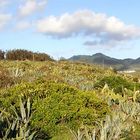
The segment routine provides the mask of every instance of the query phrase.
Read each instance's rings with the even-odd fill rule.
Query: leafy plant
[[[31,110],[31,106],[29,98],[27,102],[25,102],[23,102],[20,97],[20,112],[17,111],[13,105],[12,108],[13,112],[14,110],[14,115],[10,115],[9,117],[11,118],[6,117],[5,121],[4,119],[0,120],[5,122],[3,123],[7,124],[1,127],[2,128],[1,133],[1,139],[4,140],[12,139],[19,140],[33,140],[35,137],[35,133],[37,132],[31,132],[30,129]],[[1,118],[3,117],[1,112]],[[26,107],[25,104],[25,103],[26,103]]]

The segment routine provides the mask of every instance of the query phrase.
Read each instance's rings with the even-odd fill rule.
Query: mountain
[[[110,66],[118,70],[123,70],[132,69],[137,68],[135,69],[140,69],[140,58],[134,59],[129,58],[125,59],[118,59],[107,56],[101,53],[97,53],[93,55],[77,55],[70,58],[67,60],[74,61],[78,61],[88,63],[101,65],[108,66],[106,67]]]
[[[110,57],[100,53],[98,53],[91,56],[91,58],[92,62],[97,64],[101,64],[112,65],[117,65],[121,64],[120,60],[113,58]]]
[[[136,59],[133,61],[133,64],[140,64],[140,57]]]

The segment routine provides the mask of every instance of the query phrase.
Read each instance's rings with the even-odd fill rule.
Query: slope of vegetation
[[[91,65],[83,63],[70,62],[64,61],[47,61],[41,62],[25,60],[27,61],[16,61],[0,60],[0,112],[1,110],[0,119],[0,139],[32,139],[43,140],[47,139],[58,140],[91,140],[96,138],[98,140],[118,140],[122,139],[127,140],[140,139],[140,96],[139,94],[140,86],[139,79],[130,75],[118,74],[114,70],[100,67],[95,65]]]

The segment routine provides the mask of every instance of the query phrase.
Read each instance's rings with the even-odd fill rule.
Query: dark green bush
[[[117,76],[107,76],[109,77],[105,77],[101,79],[101,80],[96,83],[95,83],[94,87],[97,88],[103,88],[106,83],[108,85],[110,89],[114,89],[114,92],[117,93],[122,93],[124,88],[131,90],[134,90],[134,88],[138,89],[140,88],[140,84],[127,81],[128,80],[121,78],[123,77]]]

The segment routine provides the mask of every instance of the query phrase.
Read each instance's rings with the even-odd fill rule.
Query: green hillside
[[[40,62],[25,60],[27,61],[14,61],[0,60],[0,108],[1,112],[0,123],[0,139],[28,139],[45,140],[49,139],[54,140],[90,140],[95,138],[98,140],[109,140],[117,139],[115,140],[126,139],[124,140],[140,139],[140,97],[139,92],[140,88],[139,77],[135,77],[130,75],[118,74],[115,70],[91,64],[77,62],[59,61],[48,61]]]
[[[134,59],[129,59],[131,58],[125,59],[118,59],[107,56],[101,53],[98,53],[96,54],[89,56],[91,55],[80,55],[74,56],[68,59],[68,60],[73,61],[85,62],[88,63],[93,64],[97,64],[103,66],[103,65],[107,67],[111,67],[110,66],[118,70],[137,69],[135,70],[140,69],[140,58]]]

